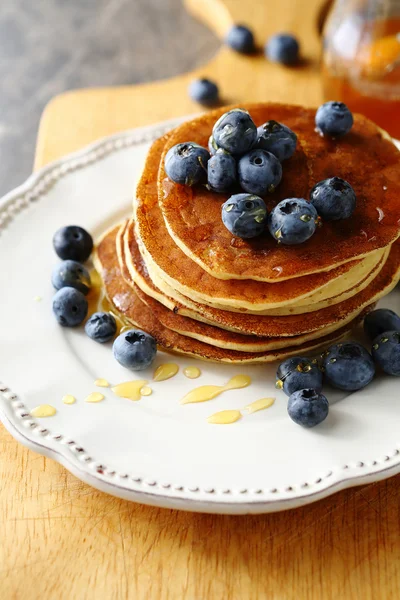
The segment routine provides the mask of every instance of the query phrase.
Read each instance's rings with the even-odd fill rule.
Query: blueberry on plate
[[[290,417],[296,424],[306,427],[313,427],[325,420],[329,412],[329,403],[327,399],[323,394],[319,393],[314,389],[304,389],[302,390],[298,390],[291,394],[288,400],[287,410]]]
[[[212,156],[208,162],[208,184],[211,189],[217,192],[221,193],[229,191],[236,182],[237,170],[236,165],[236,161],[232,155],[221,149],[216,152],[216,154]]]
[[[289,396],[295,392],[301,390],[308,388],[312,388],[318,392],[322,391],[322,384],[323,376],[316,360],[312,360],[305,357],[292,357],[284,361],[279,365],[276,376],[276,388],[283,390],[285,394]]]
[[[282,33],[271,36],[265,46],[265,54],[268,59],[273,62],[277,62],[286,65],[292,65],[297,63],[299,59],[299,44],[297,40],[293,35]]]
[[[189,95],[191,99],[197,102],[206,106],[209,106],[217,103],[219,95],[218,87],[215,82],[205,78],[200,78],[202,79],[197,79],[191,82],[189,86]]]
[[[59,324],[66,327],[74,327],[81,324],[86,317],[88,310],[88,303],[83,293],[76,289],[71,287],[64,287],[57,291],[53,298],[53,312]]]
[[[254,39],[254,35],[250,29],[242,25],[233,25],[227,34],[225,39],[225,43],[233,49],[238,52],[248,54],[254,52],[255,48]]]
[[[333,137],[339,137],[349,132],[353,124],[353,116],[351,112],[344,103],[335,101],[330,101],[321,105],[316,112],[315,121],[316,127],[321,135],[327,135]]]
[[[332,386],[345,391],[356,391],[368,385],[373,379],[375,372],[375,367],[371,356],[367,350],[360,344],[353,342],[344,342],[330,346],[327,351],[323,353],[323,367],[326,379]]]
[[[89,257],[93,248],[93,240],[90,234],[84,229],[78,226],[67,226],[58,229],[53,238],[53,244],[55,251],[60,258],[64,260],[70,259],[80,262],[85,262]]]
[[[318,222],[318,215],[315,207],[304,199],[298,198],[291,198],[283,200],[276,205],[271,212],[268,219],[268,227],[271,234],[276,240],[286,245],[293,245],[302,243],[309,239],[314,233]]]
[[[376,364],[387,374],[396,376],[400,376],[400,330],[398,331],[387,331],[377,336],[374,340],[372,347],[372,357]]]
[[[216,153],[220,148],[216,143],[212,135],[210,135],[208,142],[208,149],[211,156],[215,155]]]
[[[191,186],[196,184],[205,182],[207,174],[207,163],[210,157],[209,153],[206,149],[194,142],[186,142],[177,144],[168,150],[165,159],[165,169],[168,176],[174,182]]]
[[[222,205],[222,220],[227,229],[235,236],[245,239],[256,237],[264,231],[267,217],[267,209],[264,201],[256,195],[242,193],[233,195]]]
[[[54,288],[58,290],[64,287],[73,287],[86,295],[89,291],[91,286],[90,276],[88,270],[79,262],[71,260],[65,260],[54,267],[52,274],[52,283]]]
[[[107,312],[96,312],[90,316],[85,325],[85,331],[89,338],[100,343],[105,343],[112,339],[116,333],[117,329],[117,324],[113,315]]]
[[[242,154],[246,152],[252,147],[256,140],[257,136],[257,129],[249,113],[245,110],[238,108],[223,114],[214,125],[212,135],[216,144],[220,147],[233,154]]]
[[[282,176],[282,167],[278,159],[272,153],[259,149],[255,149],[242,156],[238,162],[238,175],[240,186],[244,191],[261,196],[264,196],[275,191],[281,180]]]
[[[338,177],[333,177],[319,182],[313,187],[310,193],[310,200],[319,214],[325,221],[345,219],[349,218],[353,213],[356,207],[356,195],[351,185],[346,181]]]
[[[392,310],[381,308],[383,309],[377,309],[369,313],[364,320],[364,331],[370,340],[374,340],[379,335],[387,331],[400,330],[400,317]]]
[[[273,154],[280,161],[286,160],[294,154],[297,142],[297,136],[290,128],[274,120],[270,120],[257,128],[257,138],[255,147],[263,149]]]
[[[123,366],[134,371],[142,370],[148,367],[153,361],[156,355],[157,349],[157,344],[155,339],[149,334],[141,330],[132,329],[124,332],[117,337],[113,345],[113,353],[116,360]]]

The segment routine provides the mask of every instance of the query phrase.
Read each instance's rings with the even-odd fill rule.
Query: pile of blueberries
[[[81,227],[73,225],[60,228],[53,237],[53,244],[56,254],[63,260],[53,268],[52,279],[53,287],[57,290],[53,299],[53,312],[59,324],[65,327],[74,327],[82,324],[88,314],[88,302],[86,297],[91,288],[90,274],[84,264],[89,258],[93,249],[93,241],[91,235]],[[150,335],[140,330],[131,329],[119,335],[115,340],[113,346],[113,354],[117,361],[123,366],[135,371],[144,369],[152,363],[157,351],[157,345],[155,339]],[[113,315],[108,312],[96,312],[87,319],[85,326],[85,332],[93,340],[100,343],[105,343],[113,339],[117,332],[117,324]]]
[[[276,387],[283,390],[288,396],[288,414],[295,423],[307,427],[312,427],[322,422],[328,416],[329,406],[327,398],[321,393],[324,380],[337,389],[352,392],[363,388],[371,382],[375,374],[376,366],[389,375],[400,376],[400,316],[388,309],[378,309],[369,313],[364,320],[364,332],[372,342],[371,355],[361,344],[354,342],[337,343],[328,348],[321,356],[321,360],[298,357],[289,358],[280,364],[276,377]]]
[[[299,43],[295,36],[287,33],[279,33],[270,37],[267,41],[264,47],[264,52],[265,56],[269,61],[281,64],[287,66],[294,66],[299,62],[300,48]],[[235,51],[242,54],[251,55],[255,54],[256,48],[253,32],[247,27],[243,25],[233,25],[225,37],[225,44]],[[193,80],[189,87],[189,96],[195,101],[205,106],[211,106],[216,104],[219,99],[219,89],[215,82],[205,78]]]
[[[282,178],[282,163],[294,154],[297,142],[297,135],[286,125],[270,120],[257,128],[248,112],[237,107],[222,115],[214,125],[207,149],[194,142],[179,143],[168,150],[165,159],[165,169],[168,176],[174,182],[190,186],[204,184],[210,190],[220,193],[227,193],[241,189],[242,193],[233,193],[222,206],[222,220],[227,229],[235,236],[245,239],[253,238],[263,233],[266,227],[277,242],[288,245],[303,243],[311,237],[322,221],[346,219],[352,215],[356,206],[356,196],[351,184],[337,176],[318,182],[311,190],[309,200],[302,198],[287,198],[278,203],[269,214],[263,198],[276,189]],[[345,104],[338,102],[327,102],[317,109],[315,119],[316,129],[322,135],[337,137],[345,135],[353,126],[353,115]]]

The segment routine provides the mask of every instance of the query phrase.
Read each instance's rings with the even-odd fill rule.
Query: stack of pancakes
[[[336,175],[349,182],[357,194],[357,207],[351,219],[323,223],[309,241],[292,247],[278,244],[268,232],[252,240],[236,239],[224,226],[221,219],[221,205],[230,195],[213,193],[204,186],[187,187],[173,182],[165,174],[164,159],[167,150],[178,143],[192,141],[206,147],[214,123],[227,109],[216,110],[177,127],[151,146],[136,193],[132,219],[108,232],[97,245],[97,262],[109,300],[126,321],[151,333],[163,348],[209,360],[229,362],[266,362],[306,353],[340,339],[372,309],[378,299],[390,292],[400,278],[400,198],[400,154],[388,136],[362,115],[355,115],[352,131],[340,139],[323,138],[315,132],[314,110],[279,104],[245,105],[257,126],[271,119],[284,123],[298,135],[296,154],[283,164],[283,179],[277,190],[266,198],[268,211],[283,198],[308,198],[311,189],[317,182]]]

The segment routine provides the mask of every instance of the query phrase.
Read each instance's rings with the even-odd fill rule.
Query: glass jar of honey
[[[323,41],[323,61],[322,70],[324,94],[326,100],[339,100],[345,102],[352,111],[364,114],[390,133],[394,137],[400,139],[400,0],[335,0],[324,28]]]

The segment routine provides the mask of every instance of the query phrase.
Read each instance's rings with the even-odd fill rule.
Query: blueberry
[[[225,42],[230,47],[238,52],[248,54],[254,52],[255,48],[253,32],[248,28],[242,25],[233,25],[226,35]]]
[[[297,141],[297,136],[291,129],[284,125],[273,120],[270,120],[257,128],[257,136],[256,147],[266,150],[276,156],[279,161],[285,160],[291,157],[295,152]]]
[[[379,335],[387,331],[400,330],[400,318],[394,311],[387,309],[378,309],[369,313],[364,320],[364,331],[371,341],[373,340]]]
[[[117,330],[116,320],[112,314],[105,312],[96,312],[88,319],[85,325],[85,332],[90,338],[98,342],[103,343],[107,342],[113,338]]]
[[[208,106],[212,105],[217,103],[219,94],[218,86],[212,81],[205,78],[192,81],[189,87],[189,95],[191,99],[201,104]]]
[[[208,162],[208,183],[211,189],[221,193],[229,191],[236,182],[236,162],[233,156],[220,148],[214,156],[212,156]]]
[[[242,109],[236,108],[222,115],[214,125],[212,134],[216,144],[220,147],[233,154],[242,154],[246,152],[252,147],[256,140],[257,134],[257,129],[249,113]]]
[[[281,33],[282,34],[277,34],[270,37],[265,46],[265,56],[271,61],[281,63],[287,65],[292,65],[298,62],[299,58],[299,44],[297,40],[293,35]]]
[[[216,153],[220,148],[216,143],[212,135],[210,135],[208,142],[208,149],[211,156],[214,156]]]
[[[283,200],[276,205],[271,212],[268,219],[268,227],[271,234],[277,241],[287,245],[292,245],[302,243],[309,239],[314,234],[318,220],[318,215],[313,205],[301,198],[292,198]]]
[[[332,137],[339,137],[349,132],[353,124],[353,115],[345,104],[341,102],[332,101],[322,104],[317,110],[315,118],[316,129],[323,135],[328,135]]]
[[[272,154],[264,150],[259,149],[255,149],[242,156],[238,163],[238,176],[240,185],[244,191],[261,196],[265,196],[268,192],[272,193],[280,183],[282,176],[282,168],[278,159]]]
[[[93,240],[90,234],[84,229],[78,226],[67,226],[59,229],[54,235],[53,240],[53,244],[55,251],[60,258],[64,260],[69,259],[81,262],[85,262],[89,257],[93,248]]]
[[[350,217],[354,212],[356,205],[356,195],[351,185],[346,181],[338,177],[333,177],[319,182],[313,187],[310,193],[310,200],[319,214],[325,221],[345,219]]]
[[[276,376],[276,385],[277,389],[283,389],[284,393],[289,396],[295,392],[301,390],[308,388],[312,388],[318,392],[322,391],[322,382],[323,376],[320,370],[317,362],[304,357],[293,357],[286,360],[279,365]]]
[[[88,303],[83,293],[72,287],[63,287],[54,295],[53,302],[53,312],[59,324],[66,327],[73,327],[81,324],[87,315],[88,309]]]
[[[353,342],[346,342],[333,345],[322,355],[323,361],[323,367],[325,371],[325,376],[331,385],[339,389],[347,391],[356,391],[368,385],[374,377],[375,371],[374,363],[370,354],[364,347],[357,343]]]
[[[319,393],[314,389],[304,389],[302,390],[298,390],[291,394],[288,400],[287,410],[290,417],[295,423],[307,427],[313,427],[324,421],[328,414],[329,410],[329,403],[327,399],[323,394]]]
[[[264,230],[267,217],[267,209],[263,200],[259,197],[255,195],[241,193],[231,196],[222,206],[222,219],[224,224],[231,233],[236,236],[244,239],[248,238],[252,238],[261,234]]]
[[[54,288],[58,290],[64,287],[73,287],[86,295],[89,291],[91,286],[90,276],[88,271],[81,263],[71,260],[65,260],[54,267],[52,274],[52,283]]]
[[[193,142],[179,143],[168,150],[165,159],[165,169],[167,174],[170,179],[177,183],[189,185],[191,186],[198,183],[202,183],[206,181],[207,167],[207,163],[210,157],[209,152],[204,148]]]
[[[134,371],[142,370],[148,367],[154,360],[157,350],[157,344],[155,339],[147,333],[141,330],[131,329],[119,335],[114,342],[113,347],[113,353],[116,360],[123,366]]]
[[[372,357],[376,364],[386,373],[390,375],[400,376],[400,331],[395,331],[387,331],[377,336],[374,340],[372,348]]]

